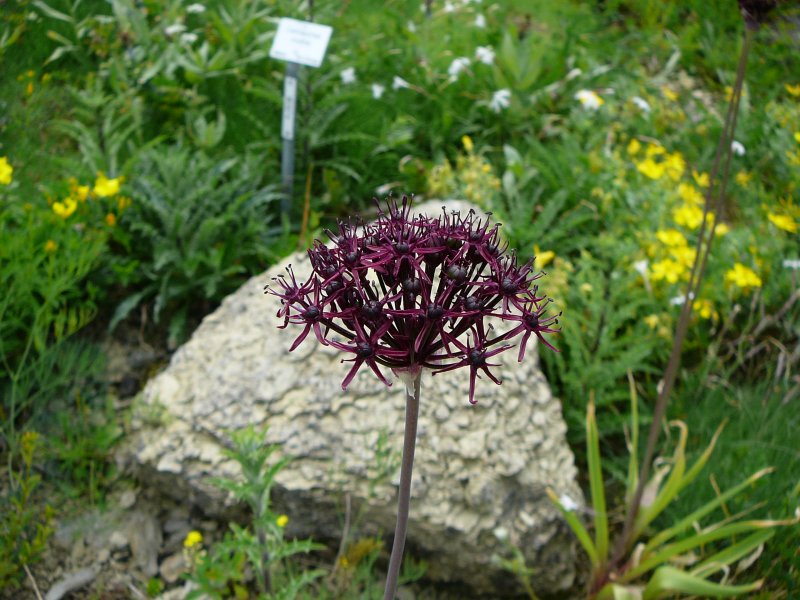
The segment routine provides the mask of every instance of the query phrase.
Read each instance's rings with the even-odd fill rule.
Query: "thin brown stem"
[[[407,532],[413,463],[415,450],[419,408],[421,370],[413,379],[413,391],[407,388],[406,401],[405,428],[398,500],[397,520],[384,595],[384,600],[394,600],[403,556]]]
[[[690,277],[684,302],[676,329],[674,341],[655,408],[636,488],[627,511],[622,533],[617,542],[611,564],[612,568],[616,567],[634,542],[634,523],[641,504],[643,494],[660,431],[661,422],[665,415],[669,397],[679,369],[682,348],[686,335],[696,293],[702,281],[715,233],[715,224],[709,225],[709,214],[713,208],[718,216],[727,181],[730,175],[731,145],[736,125],[747,62],[753,34],[752,28],[747,27],[737,69],[735,85],[710,174],[710,184],[706,193],[702,224],[698,235],[697,250]],[[723,176],[719,178],[724,156]],[[720,185],[715,190],[715,184],[719,179]]]

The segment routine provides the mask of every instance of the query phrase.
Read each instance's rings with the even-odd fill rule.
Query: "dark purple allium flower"
[[[472,210],[466,216],[444,210],[439,218],[412,217],[410,202],[405,196],[400,203],[390,198],[386,211],[380,207],[377,222],[368,226],[358,222],[340,222],[337,232],[327,231],[329,246],[317,240],[308,252],[313,270],[309,280],[299,285],[290,267],[287,276],[275,277],[276,285],[265,289],[282,300],[278,315],[284,319],[283,326],[303,325],[301,332],[290,348],[294,350],[312,331],[319,342],[354,355],[346,361],[354,363],[341,385],[345,389],[365,363],[385,384],[391,385],[379,368],[387,367],[396,372],[416,375],[423,367],[438,373],[468,366],[470,371],[470,403],[474,403],[475,380],[480,370],[495,383],[501,383],[489,370],[491,358],[513,346],[507,341],[522,335],[518,359],[522,361],[531,334],[552,350],[556,350],[542,335],[557,332],[558,315],[545,314],[551,299],[539,293],[536,282],[544,273],[533,271],[533,260],[518,266],[516,255],[499,242],[499,225],[476,217]],[[492,319],[514,321],[516,325],[505,333],[493,334]]]

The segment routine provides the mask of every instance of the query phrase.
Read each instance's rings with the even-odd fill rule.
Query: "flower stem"
[[[413,378],[413,391],[407,387],[404,438],[398,499],[397,519],[391,555],[388,570],[384,596],[384,600],[394,600],[398,582],[399,573],[404,551],[407,530],[410,500],[412,472],[416,441],[416,436],[418,420],[421,371]]]

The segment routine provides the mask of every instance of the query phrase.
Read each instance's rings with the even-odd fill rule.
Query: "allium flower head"
[[[308,252],[313,271],[307,281],[299,283],[290,267],[265,290],[281,299],[277,315],[284,320],[282,327],[293,325],[303,328],[289,350],[294,350],[312,331],[321,344],[331,346],[351,356],[342,361],[354,363],[341,384],[344,390],[364,364],[386,385],[391,385],[380,367],[392,369],[396,373],[418,373],[421,368],[433,369],[434,374],[463,367],[470,369],[470,403],[474,403],[475,383],[480,371],[497,384],[501,383],[490,371],[493,357],[511,348],[510,340],[521,337],[517,359],[521,361],[531,335],[555,350],[542,335],[555,332],[558,315],[546,314],[551,300],[539,292],[537,282],[545,273],[534,271],[533,260],[519,266],[516,254],[499,241],[499,226],[470,213],[442,211],[440,217],[412,216],[410,203],[405,196],[400,203],[390,198],[385,210],[380,207],[376,223],[340,222],[336,232],[326,232],[330,242],[327,246],[318,240]],[[494,320],[510,321],[511,327],[504,333],[496,333],[491,325]]]

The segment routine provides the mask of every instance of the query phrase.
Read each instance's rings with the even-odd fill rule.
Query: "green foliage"
[[[216,303],[238,286],[247,275],[264,267],[270,255],[270,245],[278,232],[269,225],[269,205],[279,196],[271,186],[262,186],[258,163],[254,157],[217,161],[184,146],[154,148],[140,158],[131,181],[132,204],[121,216],[114,231],[112,268],[115,278],[128,288],[128,294],[118,306],[110,324],[111,329],[142,302],[152,302],[152,315],[157,323],[166,313],[170,320],[170,338],[174,344],[183,338],[187,319],[192,311]]]
[[[113,403],[109,399],[102,408],[93,407],[78,390],[75,394],[75,405],[67,407],[56,414],[56,424],[52,429],[48,438],[50,456],[56,463],[61,474],[57,482],[61,492],[73,497],[88,497],[88,501],[93,505],[100,499],[102,490],[106,488],[113,475],[111,456],[112,449],[121,437],[121,430],[115,418]]]
[[[34,459],[39,451],[41,442],[38,433],[31,431],[27,431],[20,436],[19,452],[9,464],[7,473],[9,478],[0,495],[0,590],[17,590],[24,573],[23,567],[31,565],[39,560],[53,531],[52,523],[53,511],[49,505],[44,505],[33,496],[41,481],[40,476],[35,472]]]
[[[323,547],[310,540],[287,540],[283,531],[289,519],[284,515],[279,516],[271,510],[271,492],[275,476],[289,461],[285,458],[275,460],[271,458],[279,447],[264,443],[265,434],[251,427],[232,433],[232,448],[225,453],[239,464],[242,474],[241,480],[216,479],[216,485],[232,494],[235,499],[246,504],[252,512],[252,523],[245,528],[232,523],[224,539],[204,553],[195,556],[194,569],[190,579],[200,587],[189,595],[189,599],[205,596],[218,599],[247,594],[245,568],[251,569],[257,584],[258,598],[287,599],[297,598],[298,592],[323,574],[318,570],[295,571],[286,560],[297,554],[305,554]]]
[[[91,320],[96,312],[95,298],[98,292],[86,280],[97,265],[105,243],[104,235],[95,231],[81,231],[65,226],[62,220],[50,211],[29,202],[24,204],[14,195],[0,197],[0,236],[4,240],[0,247],[0,286],[4,291],[0,304],[0,391],[2,415],[1,433],[6,448],[15,453],[17,427],[55,399],[50,395],[66,383],[58,358],[68,338]],[[63,362],[68,369],[72,360],[76,363],[85,362],[79,351]],[[76,373],[67,373],[66,382],[74,377]]]
[[[694,482],[709,460],[722,428],[718,429],[708,446],[690,467],[685,454],[689,428],[681,421],[671,423],[679,432],[672,457],[657,460],[654,474],[645,486],[644,499],[633,523],[632,541],[622,558],[614,560],[608,534],[608,517],[594,404],[590,400],[586,421],[587,452],[591,493],[591,511],[595,536],[593,541],[577,516],[574,507],[565,505],[551,489],[548,493],[567,521],[589,558],[592,568],[590,596],[599,600],[634,597],[653,599],[669,593],[679,593],[717,597],[738,596],[761,588],[763,581],[736,586],[726,582],[729,566],[738,563],[740,571],[747,568],[749,556],[774,535],[776,526],[797,526],[798,520],[743,520],[741,514],[722,518],[709,524],[700,525],[704,519],[739,495],[773,469],[762,469],[699,507],[654,531],[649,527],[681,493]],[[635,387],[631,377],[631,394],[632,412],[629,474],[625,497],[625,510],[629,510],[638,481],[638,414]],[[721,572],[727,574],[721,583],[710,578]],[[727,546],[720,550],[712,543],[727,540]],[[675,564],[687,565],[682,569],[675,568]]]

